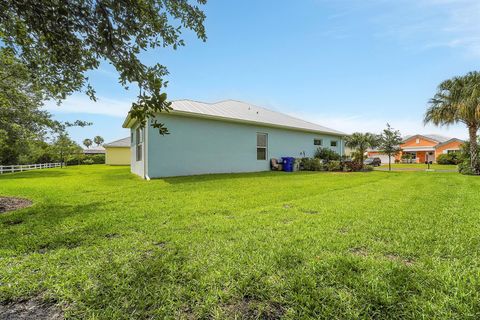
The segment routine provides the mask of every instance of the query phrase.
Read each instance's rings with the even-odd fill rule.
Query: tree
[[[95,101],[95,92],[88,79],[87,72],[98,68],[101,62],[105,61],[114,66],[119,75],[119,83],[126,88],[133,83],[139,87],[138,99],[132,106],[130,115],[145,125],[147,117],[153,117],[155,113],[170,109],[166,94],[162,91],[166,84],[163,79],[168,73],[167,68],[159,63],[149,66],[145,65],[140,59],[141,52],[150,48],[169,47],[175,49],[186,44],[181,37],[183,29],[193,30],[199,39],[206,41],[206,35],[204,25],[205,15],[199,7],[188,0],[147,0],[139,1],[117,0],[80,0],[74,1],[0,0],[0,34],[1,46],[10,48],[35,77],[35,83],[46,90],[52,98],[59,100],[76,91],[83,90]],[[152,126],[159,129],[160,133],[167,133],[166,127],[155,121]],[[206,5],[206,0],[196,0],[197,5]]]
[[[363,168],[364,155],[368,148],[373,148],[378,146],[379,140],[378,136],[374,134],[370,133],[362,133],[356,132],[349,136],[345,137],[345,145],[348,147],[353,149],[357,151],[359,158],[358,160]]]
[[[59,133],[59,134],[53,142],[52,147],[57,158],[61,163],[61,167],[66,162],[65,159],[69,156],[73,154],[80,153],[82,150],[80,146],[75,142],[71,140],[67,132],[64,131]]]
[[[6,165],[11,164],[19,164],[21,156],[31,153],[32,141],[43,141],[48,133],[59,129],[61,125],[59,122],[53,120],[50,114],[42,109],[44,99],[46,95],[45,90],[35,84],[32,80],[32,76],[27,67],[16,58],[11,50],[0,48],[0,164]]]
[[[435,95],[429,102],[430,105],[426,112],[424,119],[425,124],[432,123],[438,126],[459,123],[463,123],[467,126],[469,134],[470,158],[470,170],[472,174],[480,175],[480,167],[478,151],[477,133],[480,127],[480,72],[469,72],[468,74],[450,79],[442,82],[438,87]]]
[[[401,151],[400,145],[403,140],[401,136],[400,131],[393,129],[387,122],[387,128],[383,130],[382,134],[380,136],[379,147],[379,151],[384,154],[388,155],[389,159],[389,171],[391,171],[391,157],[398,155]]]
[[[100,146],[104,141],[103,137],[99,136],[95,136],[94,139],[95,144],[98,146]]]
[[[87,138],[88,139],[84,139],[83,142],[83,144],[86,148],[87,146],[87,150],[93,143],[92,140]]]

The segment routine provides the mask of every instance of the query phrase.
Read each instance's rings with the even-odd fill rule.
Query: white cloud
[[[406,0],[397,2],[394,12],[384,15],[378,19],[381,25],[386,26],[386,29],[382,33],[388,36],[395,36],[401,41],[410,46],[414,45],[419,42],[424,44],[420,47],[424,49],[439,47],[460,48],[473,55],[480,56],[480,1],[476,0]]]
[[[117,117],[125,117],[130,109],[132,101],[126,100],[118,100],[99,96],[96,102],[91,100],[86,95],[76,94],[66,99],[59,107],[53,102],[47,103],[45,109],[53,113],[80,113],[106,115]]]
[[[402,135],[421,134],[438,134],[451,137],[455,137],[463,139],[467,139],[467,128],[460,124],[448,127],[436,127],[432,125],[424,126],[422,121],[418,119],[398,118],[392,119],[388,119],[380,117],[373,118],[356,115],[341,115],[335,116],[318,114],[296,113],[290,115],[303,119],[350,134],[354,132],[365,132],[380,133],[386,126],[387,121],[394,129],[399,130]]]

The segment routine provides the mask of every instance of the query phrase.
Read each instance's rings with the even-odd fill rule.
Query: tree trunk
[[[391,156],[389,153],[388,157],[389,155],[389,171],[391,171]]]
[[[471,169],[474,174],[479,175],[480,173],[480,169],[478,155],[478,150],[477,135],[478,127],[473,125],[469,125],[470,151],[470,165]]]

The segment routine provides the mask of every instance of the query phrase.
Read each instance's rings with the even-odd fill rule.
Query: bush
[[[362,164],[356,161],[346,161],[342,163],[343,169],[343,171],[349,172],[353,172],[362,170]]]
[[[83,164],[89,165],[94,164],[94,160],[90,158],[86,158],[88,159],[83,160]]]
[[[468,175],[473,175],[473,171],[471,170],[470,163],[470,159],[466,159],[458,164],[458,171],[463,174]]]
[[[437,163],[442,165],[455,164],[459,164],[460,160],[459,154],[455,153],[450,153],[446,154],[440,154],[437,158]]]
[[[105,155],[103,154],[99,154],[95,155],[87,156],[91,159],[92,159],[94,164],[105,164]]]
[[[367,165],[363,167],[362,171],[366,171],[367,172],[372,171],[374,170],[374,166],[370,165]]]
[[[335,161],[339,161],[341,158],[341,156],[333,150],[326,148],[319,148],[315,151],[314,158],[325,160],[327,162],[334,160]]]
[[[308,171],[320,171],[324,170],[324,167],[320,160],[321,159],[311,158],[303,158],[300,160],[300,164],[301,170]]]
[[[327,163],[327,170],[330,171],[338,171],[342,170],[342,166],[340,162],[341,161],[332,160]]]

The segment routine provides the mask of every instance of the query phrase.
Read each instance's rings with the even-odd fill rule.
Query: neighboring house
[[[291,157],[312,157],[317,147],[328,147],[340,154],[344,154],[344,133],[284,114],[242,102],[230,100],[214,103],[206,103],[187,100],[179,100],[171,103],[172,111],[159,113],[154,119],[150,119],[144,129],[140,128],[138,123],[128,115],[122,127],[131,128],[131,171],[140,176],[147,178],[217,173],[250,172],[270,170],[270,158]],[[155,120],[165,124],[170,134],[162,136],[157,130],[150,125]]]
[[[111,142],[103,145],[106,152],[106,156],[105,163],[108,165],[129,165],[131,156],[131,147],[130,136],[122,139]]]
[[[83,149],[83,153],[86,155],[92,155],[101,154],[105,154],[105,148],[102,146],[96,146],[91,148],[85,149]]]
[[[400,146],[402,152],[396,157],[396,161],[402,159],[402,156],[408,154],[411,162],[418,163],[423,163],[427,161],[436,162],[437,157],[441,154],[444,154],[452,152],[459,152],[464,141],[456,138],[451,138],[438,135],[418,135],[414,135],[405,137],[403,142]],[[388,156],[380,154],[377,150],[368,150],[368,157],[380,157],[383,163],[388,163]]]

